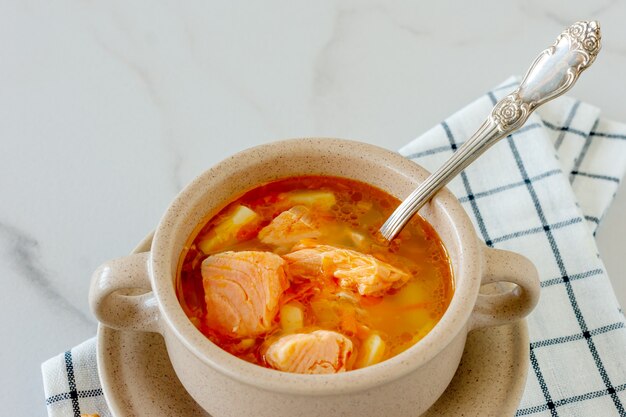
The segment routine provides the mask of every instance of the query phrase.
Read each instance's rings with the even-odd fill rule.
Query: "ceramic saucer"
[[[98,366],[103,392],[114,417],[131,417],[150,416],[154,417],[209,416],[189,395],[179,381],[169,360],[163,338],[159,334],[116,330],[100,325],[98,329],[97,354]],[[450,385],[440,398],[422,417],[461,416],[467,417],[504,416],[513,416],[519,403],[524,389],[529,363],[529,344],[526,321],[522,320],[515,324],[473,331],[468,336],[461,363]],[[151,240],[150,235],[133,252],[149,251]]]

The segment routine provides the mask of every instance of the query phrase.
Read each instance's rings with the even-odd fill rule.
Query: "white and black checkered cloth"
[[[496,145],[448,185],[451,191],[459,198],[487,245],[520,253],[532,260],[539,270],[542,289],[540,304],[528,319],[530,335],[530,369],[525,391],[516,416],[626,416],[626,333],[624,318],[599,255],[593,236],[617,189],[626,169],[626,125],[602,119],[597,108],[568,97],[562,97],[539,109],[520,130]],[[48,412],[51,417],[98,413],[103,417],[112,415],[105,404],[97,374],[95,355],[95,340],[93,339],[44,363],[42,367]],[[432,171],[441,165],[483,121],[497,100],[516,88],[517,82],[512,78],[401,149],[400,153]]]

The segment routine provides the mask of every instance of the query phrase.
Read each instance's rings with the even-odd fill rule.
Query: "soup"
[[[436,325],[449,305],[454,289],[451,267],[445,248],[434,229],[419,216],[415,216],[388,246],[376,238],[378,229],[399,203],[396,198],[370,185],[345,178],[318,176],[304,176],[279,180],[258,187],[244,194],[201,223],[186,244],[179,263],[177,294],[182,307],[193,324],[209,339],[224,350],[254,364],[283,371],[302,373],[335,373],[366,367],[395,356],[418,342]]]

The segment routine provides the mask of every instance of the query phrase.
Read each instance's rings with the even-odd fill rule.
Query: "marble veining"
[[[0,240],[3,244],[4,248],[3,259],[12,261],[10,265],[17,276],[16,279],[23,279],[28,282],[31,289],[41,294],[46,300],[46,302],[54,305],[58,308],[64,309],[70,314],[87,324],[95,325],[96,321],[90,314],[86,313],[71,303],[55,286],[49,278],[49,273],[41,263],[40,249],[38,241],[25,232],[0,221]]]
[[[174,192],[180,191],[184,185],[181,176],[181,170],[183,162],[176,146],[173,146],[175,142],[174,137],[174,129],[168,119],[168,112],[166,107],[163,103],[158,86],[151,77],[151,72],[147,71],[138,64],[120,53],[98,38],[96,36],[96,42],[102,49],[108,53],[115,59],[119,61],[121,65],[135,74],[160,116],[161,124],[161,135],[165,146],[169,152],[171,169],[172,188]]]

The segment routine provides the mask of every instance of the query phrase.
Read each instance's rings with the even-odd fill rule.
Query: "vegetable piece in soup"
[[[287,372],[306,373],[337,373],[374,365],[399,354],[421,340],[443,316],[451,300],[454,288],[451,266],[442,242],[431,226],[419,216],[415,216],[393,242],[386,246],[376,239],[376,231],[399,203],[397,199],[374,187],[357,181],[336,177],[306,176],[280,180],[257,187],[239,197],[200,224],[187,243],[179,264],[177,295],[186,314],[198,329],[213,342],[228,352],[254,364]]]

